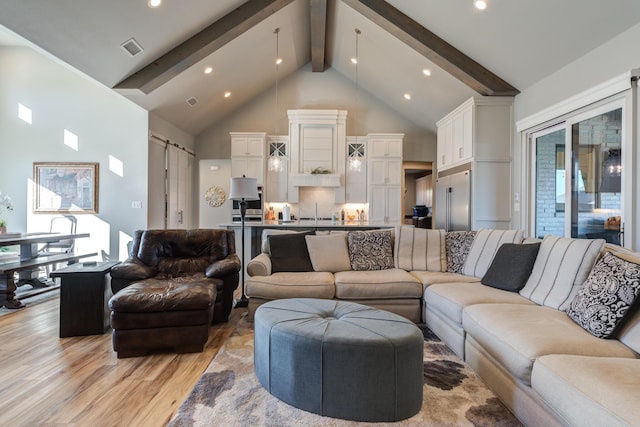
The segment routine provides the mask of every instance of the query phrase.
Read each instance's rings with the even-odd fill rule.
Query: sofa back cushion
[[[524,288],[520,291],[521,295],[540,305],[562,310],[566,310],[589,274],[597,259],[604,244],[604,240],[600,239],[595,240],[567,238],[555,236],[546,236],[542,242],[531,274]]]
[[[492,262],[495,255],[501,245],[505,243],[521,243],[523,238],[523,230],[504,230],[482,229],[477,232],[463,268],[463,274],[469,276],[481,278],[485,275]]]
[[[221,229],[195,229],[191,230],[147,230],[142,233],[138,250],[137,256],[145,265],[157,267],[158,273],[178,276],[205,271],[206,267],[215,261],[227,257],[235,247],[232,231]]]
[[[269,236],[275,235],[294,234],[299,232],[292,230],[285,230],[266,228],[268,229],[263,229],[261,239],[261,251],[266,254],[271,255],[269,240]]]
[[[394,249],[395,266],[406,271],[429,271],[442,272],[446,270],[445,231],[402,226],[396,228],[395,251]]]
[[[281,272],[306,272],[313,271],[313,267],[309,255],[305,238],[306,235],[314,235],[313,231],[303,233],[281,234],[273,234],[268,237],[270,250],[271,270],[272,273]]]
[[[349,231],[347,237],[349,256],[352,270],[362,271],[363,270],[382,270],[394,268],[394,261],[391,231],[387,230],[377,230],[373,231]]]
[[[448,231],[445,235],[446,269],[446,272],[462,274],[467,257],[477,233],[477,231]]]
[[[312,235],[305,236],[308,251],[314,271],[331,272],[347,271],[351,270],[351,266],[348,249],[346,234],[333,234],[329,235],[324,235],[316,236]]]

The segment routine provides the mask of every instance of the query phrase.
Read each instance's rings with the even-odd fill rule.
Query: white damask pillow
[[[606,338],[611,336],[621,324],[637,300],[640,293],[640,265],[620,258],[607,251],[604,256],[596,263],[589,276],[567,310],[569,317],[593,335],[600,338]]]
[[[350,231],[347,235],[350,262],[352,270],[360,271],[365,270],[381,270],[394,268],[393,245],[392,247],[391,231]]]

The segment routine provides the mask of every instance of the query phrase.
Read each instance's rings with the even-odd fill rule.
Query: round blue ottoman
[[[254,360],[256,374],[263,387],[280,400],[298,408],[324,416],[366,422],[399,421],[420,412],[423,395],[423,335],[415,324],[398,315],[359,304],[332,300],[310,299],[284,299],[269,302],[260,306],[255,313]]]

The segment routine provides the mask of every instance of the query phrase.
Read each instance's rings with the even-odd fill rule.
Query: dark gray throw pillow
[[[313,268],[307,247],[305,236],[314,234],[314,232],[307,232],[305,233],[299,233],[276,235],[270,235],[268,238],[271,255],[272,273],[281,272],[306,272],[313,271]]]
[[[506,243],[500,246],[489,268],[484,276],[481,280],[482,284],[507,291],[516,292],[520,291],[525,285],[531,273],[540,247],[540,243],[524,244],[516,244]]]

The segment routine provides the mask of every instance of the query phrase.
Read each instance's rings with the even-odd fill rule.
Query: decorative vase
[[[0,235],[3,235],[7,233],[7,227],[5,226],[0,226]]]

